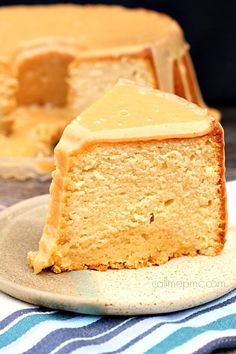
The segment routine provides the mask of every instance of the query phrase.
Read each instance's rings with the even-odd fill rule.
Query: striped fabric
[[[36,354],[40,353],[44,354],[49,353],[65,354],[70,353],[97,353],[101,354],[134,353],[162,354],[167,353],[211,353],[213,349],[226,348],[236,348],[236,290],[215,301],[192,309],[164,315],[128,317],[111,317],[89,316],[35,307],[14,299],[0,292],[1,313],[0,318],[0,353],[15,354],[19,353]]]

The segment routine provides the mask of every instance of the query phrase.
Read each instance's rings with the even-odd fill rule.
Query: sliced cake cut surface
[[[38,251],[29,253],[28,258],[29,263],[36,273],[50,266],[55,273],[67,270],[90,269],[104,270],[108,269],[133,268],[163,264],[172,258],[184,255],[193,256],[199,254],[213,256],[219,254],[224,244],[227,224],[226,211],[224,168],[224,150],[223,131],[219,123],[207,115],[207,111],[172,94],[169,94],[127,81],[121,80],[107,93],[67,126],[55,150],[56,169],[53,174],[53,179],[50,189],[51,198],[48,212]]]

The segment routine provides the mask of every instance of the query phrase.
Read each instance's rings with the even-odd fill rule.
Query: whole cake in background
[[[46,5],[48,6],[36,6],[0,7],[0,92],[4,92],[0,100],[0,175],[6,176],[19,174],[19,166],[15,170],[13,165],[17,160],[11,157],[35,157],[29,161],[39,170],[42,166],[43,157],[52,156],[53,149],[68,122],[115,84],[120,77],[151,85],[155,88],[174,93],[200,105],[205,107],[197,82],[189,53],[189,47],[184,38],[182,30],[176,22],[166,15],[142,9],[127,9],[117,6]],[[19,159],[19,165],[23,166],[25,160]],[[29,175],[34,174],[29,168]],[[23,170],[19,175],[24,176]]]
[[[110,91],[84,111],[67,126],[55,150],[56,169],[53,173],[53,179],[50,190],[51,198],[45,225],[38,252],[30,252],[28,257],[29,263],[37,273],[50,266],[55,273],[67,270],[92,269],[103,270],[109,269],[134,268],[162,264],[174,257],[202,255],[213,256],[219,254],[224,246],[227,223],[225,194],[223,129],[212,117],[208,116],[207,111],[177,96],[122,80]]]

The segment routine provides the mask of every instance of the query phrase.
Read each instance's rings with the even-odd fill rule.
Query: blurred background
[[[236,0],[145,0],[122,0],[110,1],[99,1],[0,1],[0,6],[23,4],[30,5],[60,3],[97,4],[101,3],[110,5],[115,4],[119,4],[128,7],[142,7],[166,13],[178,21],[184,31],[187,40],[191,47],[191,55],[205,102],[210,106],[220,109],[223,117],[221,122],[225,130],[226,152],[226,174],[227,180],[236,179]],[[0,195],[4,195],[4,203],[8,205],[31,196],[48,192],[49,183],[41,183],[37,181],[30,181],[26,182],[5,180],[0,182]],[[14,186],[15,196],[6,192],[11,191]]]
[[[195,67],[202,92],[206,102],[213,106],[228,107],[236,105],[236,0],[180,0],[176,1],[172,0],[123,0],[110,1],[105,1],[1,1],[0,5],[32,4],[63,3],[96,4],[100,3],[109,4],[120,4],[129,7],[143,7],[167,13],[179,22],[184,31],[187,40],[191,46],[191,54]],[[227,117],[234,114],[231,112],[227,112]]]

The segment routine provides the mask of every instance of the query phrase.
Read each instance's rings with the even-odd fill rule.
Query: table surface
[[[18,181],[13,179],[7,180],[0,179],[0,205],[5,206],[9,206],[13,204],[23,200],[31,197],[48,193],[50,181],[46,181],[42,182],[35,180]],[[224,128],[225,132],[226,152],[226,176],[227,180],[231,180],[236,179],[236,118],[236,108],[222,108],[221,111],[223,115],[222,124]]]

